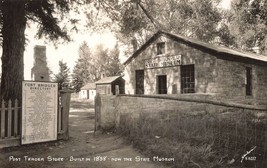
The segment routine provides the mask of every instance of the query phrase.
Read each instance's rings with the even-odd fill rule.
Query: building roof
[[[99,84],[107,84],[111,83],[121,77],[119,76],[112,76],[108,77],[105,77],[94,83]]]
[[[199,40],[186,37],[166,32],[162,31],[159,31],[156,33],[145,43],[128,58],[123,64],[125,65],[129,63],[132,59],[136,57],[152,44],[152,43],[162,35],[163,35],[168,38],[182,43],[211,54],[215,56],[217,56],[223,59],[230,59],[238,61],[244,60],[249,61],[254,61],[259,63],[263,63],[267,64],[267,56],[256,54],[240,51],[212,44],[204,42]]]
[[[80,89],[83,90],[88,90],[93,89],[91,90],[96,89],[96,84],[94,83],[89,83],[87,84]]]

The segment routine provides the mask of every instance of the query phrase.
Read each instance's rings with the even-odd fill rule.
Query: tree
[[[106,68],[106,76],[112,76],[121,75],[123,71],[123,67],[121,63],[120,64],[119,54],[120,56],[120,51],[117,43],[112,50],[111,48],[110,52],[109,50],[108,61],[108,66]]]
[[[218,30],[216,29],[218,24],[221,20],[221,16],[217,7],[219,0],[216,1],[212,0],[202,0],[204,1],[192,0],[189,1],[185,0],[160,0],[156,1],[152,0],[142,0],[120,1],[105,1],[97,0],[99,1],[94,1],[97,8],[109,17],[113,24],[118,24],[114,31],[115,31],[119,34],[120,40],[129,42],[132,38],[137,40],[139,46],[145,42],[148,38],[158,30],[164,30],[169,32],[176,33],[186,36],[196,38],[208,42],[212,42],[219,34]],[[90,14],[90,25],[97,22],[91,21],[94,17]],[[108,20],[106,24],[112,24]]]
[[[267,0],[233,0],[232,5],[227,17],[228,21],[229,28],[231,35],[235,37],[236,47],[240,49],[249,51],[254,47],[260,47],[261,51],[266,50],[267,38],[267,7],[266,9],[267,4]]]
[[[77,93],[78,92],[79,92],[82,86],[83,86],[87,83],[90,82],[90,77],[88,67],[89,66],[90,54],[91,54],[90,49],[86,42],[82,42],[84,43],[79,47],[79,57],[73,70],[72,77],[72,85]]]
[[[158,30],[164,30],[172,33],[176,33],[181,35],[199,39],[206,42],[227,46],[227,47],[250,51],[254,47],[258,47],[267,54],[267,35],[267,25],[267,0],[232,0],[232,5],[229,11],[221,10],[219,7],[221,0],[202,0],[204,1],[192,0],[189,1],[185,0],[136,0],[114,1],[107,1],[97,0],[93,2],[99,12],[94,12],[88,13],[90,26],[95,27],[95,24],[99,24],[98,27],[106,28],[108,24],[116,33],[121,42],[122,42],[129,46],[132,39],[137,40],[138,46],[142,45],[148,38]],[[98,16],[101,12],[101,17],[106,16],[110,19],[100,22],[94,21],[97,17],[92,17],[94,13]]]
[[[100,79],[102,74],[105,74],[106,77],[108,72],[107,73],[109,62],[108,53],[108,49],[104,48],[105,47],[101,44],[98,44],[93,50],[93,52],[91,56],[91,61],[89,63],[89,72],[91,81],[96,81]]]
[[[86,73],[81,73],[81,68],[78,66],[80,66],[77,62],[73,70],[72,77],[72,81],[71,83],[76,93],[80,91],[80,90],[84,85],[85,84],[84,80],[85,79],[81,76]]]
[[[92,51],[92,52],[89,63],[88,70],[89,68],[90,80],[92,81],[96,81],[100,79],[102,74],[104,74],[104,76],[109,76],[120,75],[121,71],[121,65],[119,59],[119,50],[117,44],[114,49],[110,50],[106,48],[101,44],[98,44]]]
[[[67,65],[67,63],[65,63],[61,60],[60,62],[59,60],[59,73],[55,75],[55,76],[54,82],[57,82],[59,84],[59,88],[60,90],[64,88],[68,88],[70,81],[70,70]]]
[[[56,41],[60,39],[64,40],[69,41],[70,39],[65,29],[59,26],[59,22],[63,20],[63,16],[70,11],[71,7],[81,3],[81,1],[78,2],[66,0],[56,0],[52,1],[46,0],[0,0],[0,29],[3,53],[2,54],[2,67],[1,90],[1,95],[4,100],[13,99],[19,99],[21,102],[22,94],[21,96],[22,88],[22,81],[24,78],[24,72],[23,61],[25,46],[25,34],[26,24],[31,21],[38,24],[38,30],[37,37],[44,37],[52,41]],[[70,20],[71,23],[76,23],[76,20]]]
[[[80,88],[89,82],[94,82],[100,79],[101,78],[101,74],[105,73],[105,76],[109,76],[120,75],[122,71],[122,66],[120,62],[119,57],[120,52],[117,44],[114,48],[115,49],[109,50],[107,49],[101,44],[92,49],[84,42],[80,47],[79,50],[79,58],[74,68],[72,76],[73,79],[72,84],[77,92],[80,91]]]

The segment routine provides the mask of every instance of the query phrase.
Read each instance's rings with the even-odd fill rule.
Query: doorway
[[[144,94],[144,70],[138,70],[134,71],[137,73],[135,75],[136,79],[136,93],[134,94]]]
[[[158,75],[157,78],[157,86],[158,94],[167,94],[167,76],[165,75]]]

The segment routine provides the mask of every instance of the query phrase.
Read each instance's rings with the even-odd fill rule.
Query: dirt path
[[[94,134],[94,109],[93,102],[85,101],[81,101],[77,99],[72,99],[71,105],[69,126],[70,130],[70,139],[67,141],[62,141],[45,143],[28,145],[3,149],[0,150],[0,168],[31,168],[52,167],[83,168],[126,168],[126,167],[137,168],[141,167],[148,168],[166,168],[161,164],[147,159],[125,142],[122,137],[112,134],[104,134],[100,133]],[[37,160],[35,161],[30,161],[26,159]]]

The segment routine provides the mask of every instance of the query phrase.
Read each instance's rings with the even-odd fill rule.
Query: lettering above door
[[[176,55],[174,56],[158,57],[150,59],[145,60],[145,68],[148,69],[152,68],[167,67],[176,66],[181,65],[181,55]]]

